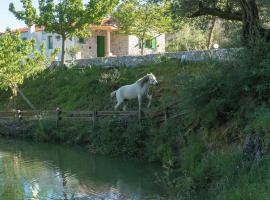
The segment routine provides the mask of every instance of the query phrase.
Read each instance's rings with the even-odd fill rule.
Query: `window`
[[[53,49],[53,37],[52,36],[48,36],[48,49]]]
[[[60,41],[61,37],[60,35],[56,35],[55,37],[57,41]]]
[[[23,42],[24,41],[28,39],[25,37],[22,38]]]
[[[86,43],[85,38],[80,37],[79,40],[80,45],[81,44],[85,44]]]
[[[146,40],[144,44],[144,48],[146,48],[153,49],[157,47],[157,42],[156,38],[154,38],[152,39]]]

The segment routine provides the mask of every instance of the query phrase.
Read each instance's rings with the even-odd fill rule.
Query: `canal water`
[[[156,166],[143,163],[112,158],[101,156],[92,155],[82,150],[81,148],[47,144],[42,144],[31,142],[2,139],[0,137],[0,200],[46,200],[67,199],[90,200],[135,200],[166,199],[163,189],[155,182],[155,174],[160,173],[160,169]]]

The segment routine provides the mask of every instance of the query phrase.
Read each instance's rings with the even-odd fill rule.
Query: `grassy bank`
[[[45,71],[37,76],[29,78],[20,88],[36,107],[40,109],[54,109],[58,107],[64,110],[112,110],[115,101],[110,98],[110,92],[123,85],[132,83],[147,73],[151,72],[155,74],[161,84],[153,89],[153,102],[150,110],[157,110],[179,99],[181,103],[177,109],[188,113],[180,119],[169,120],[167,124],[158,125],[146,117],[141,124],[131,118],[130,123],[121,126],[111,119],[102,119],[94,129],[89,122],[71,121],[61,121],[60,127],[56,130],[54,121],[45,121],[40,124],[28,124],[24,135],[42,141],[67,143],[84,145],[93,153],[98,153],[159,162],[165,169],[164,176],[156,178],[168,187],[168,191],[177,196],[177,199],[267,199],[269,191],[268,172],[270,168],[268,154],[269,107],[269,72],[270,66],[268,60],[264,57],[256,62],[258,66],[251,68],[249,63],[243,61],[224,63],[207,62],[201,63],[179,63],[170,61],[145,67],[104,69],[97,68],[56,70],[52,71]],[[265,153],[259,163],[253,157],[257,152],[253,150],[244,155],[243,143],[248,134],[257,134],[262,141],[261,149]],[[10,93],[2,91],[0,96],[2,109],[12,108],[9,98]],[[17,108],[27,109],[27,106],[21,98],[17,96],[16,101]],[[137,109],[137,101],[135,100],[129,103],[128,109],[133,110]],[[148,102],[144,102],[144,109]]]
[[[127,84],[131,84],[141,77],[151,72],[155,74],[159,82],[159,87],[152,87],[153,99],[151,109],[146,108],[147,102],[144,98],[143,105],[144,110],[149,110],[154,111],[165,107],[166,105],[179,99],[180,91],[179,79],[181,72],[184,68],[194,68],[203,69],[208,63],[188,64],[180,64],[177,62],[169,61],[161,64],[157,64],[145,67],[129,68],[124,67],[111,69],[102,69],[97,67],[81,69],[77,68],[53,70],[53,71],[48,70],[26,80],[20,88],[33,104],[37,108],[43,110],[54,110],[58,107],[64,110],[113,110],[116,101],[110,97],[110,93],[121,86]],[[107,154],[116,154],[131,158],[144,159],[149,159],[150,155],[149,149],[145,150],[149,144],[148,140],[151,140],[150,131],[155,126],[147,119],[145,119],[142,126],[135,120],[127,126],[129,127],[116,125],[111,118],[100,120],[94,131],[90,122],[62,120],[58,129],[55,128],[55,121],[42,121],[42,124],[36,123],[27,124],[29,131],[24,131],[24,136],[33,137],[37,140],[44,140],[50,142],[61,142],[86,145],[91,152]],[[1,99],[1,110],[12,109],[15,103],[9,99],[12,94],[8,91],[2,91],[0,95]],[[22,110],[30,108],[19,95],[15,100],[16,108]],[[137,110],[138,106],[137,100],[129,101],[128,110]],[[154,159],[159,161],[161,159]]]

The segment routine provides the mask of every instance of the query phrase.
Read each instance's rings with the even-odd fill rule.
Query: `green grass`
[[[181,66],[179,66],[174,61],[161,64],[153,65],[146,67],[128,68],[124,67],[112,69],[102,69],[97,67],[82,69],[73,68],[73,69],[51,71],[47,70],[34,77],[29,78],[20,88],[35,106],[40,109],[54,109],[58,107],[67,110],[74,110],[78,109],[85,110],[111,110],[115,102],[110,97],[110,93],[114,90],[123,85],[132,83],[146,74],[151,72],[155,74],[160,83],[159,87],[153,88],[154,97],[152,109],[164,106],[166,104],[178,98],[179,90],[175,83],[178,75],[181,70]],[[1,97],[1,108],[3,109],[7,108],[8,98],[7,100],[8,94],[2,92]],[[17,99],[17,107],[21,109],[29,109],[23,100],[19,96]],[[128,109],[137,109],[137,103],[136,100],[131,101],[131,107]]]

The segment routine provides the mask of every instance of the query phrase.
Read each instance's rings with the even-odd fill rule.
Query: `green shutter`
[[[153,49],[157,47],[157,42],[156,38],[151,39],[147,40],[146,39],[144,46],[146,48]]]
[[[157,42],[156,38],[153,38],[151,42],[152,42],[151,48],[156,48],[157,46]]]
[[[103,36],[97,36],[97,57],[104,57],[105,55],[105,37]]]
[[[53,49],[53,40],[52,36],[48,36],[48,49]]]
[[[151,40],[146,40],[144,44],[144,48],[151,48]]]

